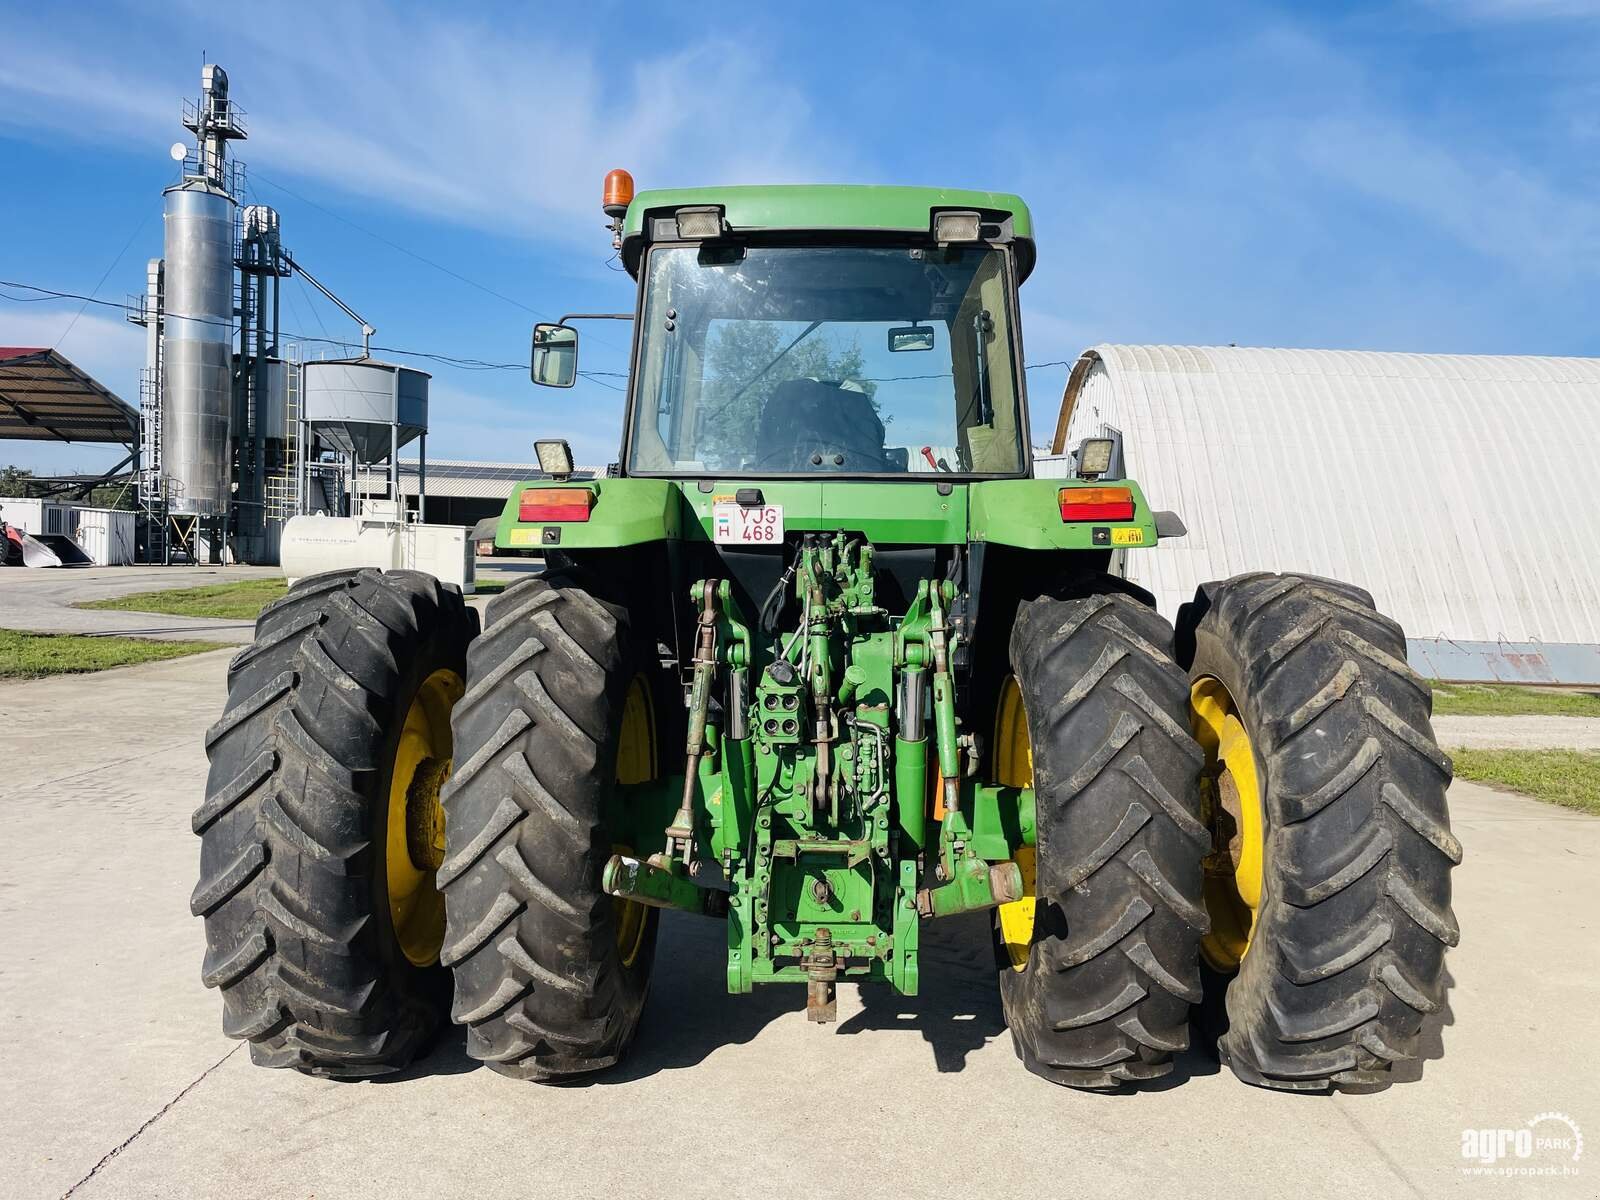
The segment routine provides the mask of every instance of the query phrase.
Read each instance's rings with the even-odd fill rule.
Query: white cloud
[[[0,346],[53,347],[130,404],[137,405],[139,372],[145,359],[143,329],[116,318],[98,315],[90,310],[74,321],[77,306],[21,305],[0,298]]]
[[[248,111],[251,135],[237,153],[262,173],[297,176],[394,206],[476,226],[563,238],[577,235],[575,216],[599,223],[599,187],[606,169],[626,165],[642,187],[707,182],[772,182],[837,174],[840,164],[819,162],[805,138],[809,103],[751,46],[715,37],[639,60],[626,70],[588,46],[567,15],[504,27],[442,9],[405,14],[381,5],[294,5],[279,10],[270,24],[239,23],[228,10],[199,10],[163,27],[155,11],[142,7],[136,33],[156,45],[113,43],[43,22],[11,32],[8,41],[28,48],[0,65],[0,125],[51,129],[104,141],[146,140],[153,150],[178,137],[178,97],[198,90],[197,78],[174,84],[170,64],[193,43],[229,47],[213,55],[229,70],[234,100]],[[283,37],[285,29],[316,29],[316,37]],[[146,64],[166,65],[158,79]]]
[[[1300,132],[1300,152],[1306,163],[1326,177],[1337,180],[1369,196],[1415,213],[1436,229],[1487,257],[1565,277],[1600,273],[1600,204],[1590,197],[1565,193],[1504,157],[1459,152],[1429,140],[1392,118],[1354,117],[1311,121]]]

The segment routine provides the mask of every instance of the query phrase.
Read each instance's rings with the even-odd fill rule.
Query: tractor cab
[[[1024,477],[1029,465],[1016,293],[1033,260],[1028,209],[1014,196],[937,189],[779,186],[640,193],[616,217],[622,261],[640,284],[621,472],[628,476],[719,479],[833,476],[877,478],[956,476],[970,479]],[[534,380],[566,387],[576,375],[576,330],[544,324],[534,333]]]

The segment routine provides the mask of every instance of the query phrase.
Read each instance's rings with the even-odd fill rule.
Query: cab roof
[[[1015,245],[1020,283],[1031,271],[1035,258],[1031,214],[1022,199],[1015,194],[965,189],[862,185],[758,185],[656,190],[636,193],[624,219],[624,261],[630,272],[635,272],[645,244],[648,217],[665,215],[684,206],[720,206],[731,234],[831,231],[877,233],[903,232],[931,236],[932,215],[935,210],[976,210],[988,221],[1002,225],[1002,238]]]

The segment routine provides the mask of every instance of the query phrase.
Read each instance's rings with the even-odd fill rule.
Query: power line
[[[283,184],[252,170],[251,179],[260,181],[331,217],[368,237],[469,286],[526,312],[542,322],[549,318],[527,305],[401,244],[369,229],[342,214],[318,204]],[[593,341],[615,350],[626,349],[602,337],[594,336]]]
[[[458,369],[475,371],[494,370],[527,371],[527,364],[518,362],[497,362],[474,357],[390,346],[374,345],[372,351],[431,361]],[[83,302],[84,308],[91,304],[127,312],[142,311],[141,306],[99,299],[94,296],[51,289],[18,281],[0,279],[0,288],[17,288],[38,294],[28,296],[14,295],[0,289],[0,298],[19,303],[47,302],[53,300],[74,300]],[[330,337],[313,303],[310,311],[325,335],[320,337],[291,331],[280,331],[280,337],[307,343],[332,345],[347,350],[353,349],[353,342]],[[598,383],[605,379],[628,379],[628,372],[585,370],[577,372],[580,376]],[[872,377],[862,382],[888,382],[948,378],[950,373],[893,377]],[[233,329],[233,322],[180,314],[168,315],[199,324],[209,324]],[[1025,371],[1073,365],[1070,359],[1025,364]]]
[[[528,371],[528,364],[518,362],[497,362],[474,357],[375,344],[371,350],[406,357],[421,358],[464,370],[497,370]],[[0,280],[0,288],[19,288],[39,294],[28,296],[19,296],[0,290],[0,298],[22,303],[73,300],[128,312],[142,311],[139,305],[103,300],[77,293],[49,289],[17,281]],[[350,341],[329,336],[313,303],[310,311],[325,335],[320,337],[293,331],[280,331],[280,338],[308,343],[332,345],[349,351],[355,345]],[[233,329],[233,322],[208,317],[167,314],[197,324],[205,324]],[[626,378],[624,372],[584,371],[578,373],[586,378],[595,376]],[[285,294],[293,304],[293,292]]]
[[[95,296],[121,261],[134,241],[148,224],[150,214],[148,210],[124,243],[116,256],[97,282],[91,292],[91,298]],[[88,307],[89,299],[85,300],[66,327],[52,344],[52,348],[58,347],[75,326]]]

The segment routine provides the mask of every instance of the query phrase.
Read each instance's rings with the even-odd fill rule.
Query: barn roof
[[[1158,508],[1177,509],[1191,532],[1152,553],[1129,553],[1128,574],[1153,592],[1170,616],[1201,581],[1262,569],[1310,571],[1365,586],[1413,638],[1499,643],[1600,644],[1600,512],[1592,486],[1600,456],[1600,359],[1152,345],[1098,345],[1083,353],[1069,377],[1055,449],[1064,450],[1110,426],[1124,434],[1126,467]]]
[[[0,347],[0,439],[101,443],[118,443],[132,447],[138,438],[139,413],[55,349],[36,347]]]

